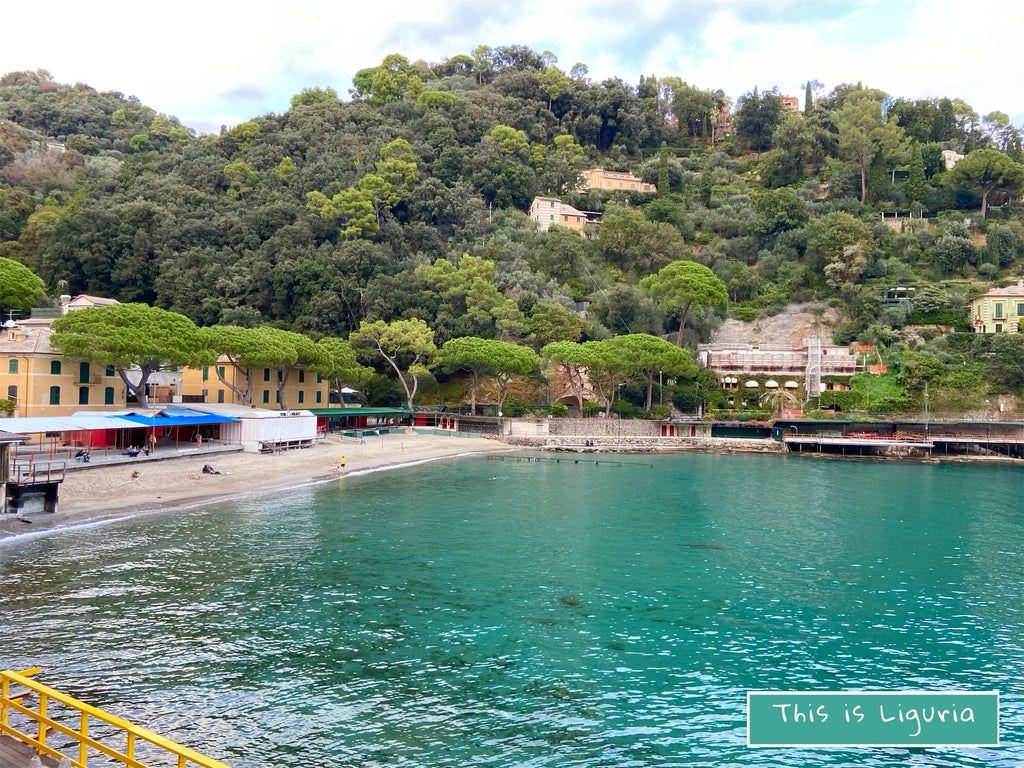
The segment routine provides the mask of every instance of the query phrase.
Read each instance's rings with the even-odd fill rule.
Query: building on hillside
[[[1024,331],[1024,281],[1020,281],[1017,285],[1004,288],[993,288],[968,302],[969,321],[975,333],[1018,333]]]
[[[582,171],[578,184],[579,190],[584,192],[596,189],[608,191],[633,191],[649,193],[657,192],[656,185],[643,181],[629,173],[596,168]]]
[[[799,112],[799,102],[796,96],[780,95],[779,97],[785,110],[794,113]]]
[[[854,348],[823,345],[817,337],[812,337],[800,348],[765,345],[725,345],[703,344],[699,347],[700,365],[717,373],[724,389],[749,390],[763,390],[784,389],[795,392],[802,390],[807,398],[813,398],[830,389],[849,389],[848,384],[834,381],[838,378],[851,377],[860,370],[866,370],[866,363]]]
[[[126,408],[126,386],[111,366],[106,368],[86,361],[66,359],[50,345],[51,319],[27,319],[19,321],[6,320],[0,339],[0,396],[15,403],[13,415],[20,417],[67,416],[86,407],[96,410],[118,410]]]
[[[291,372],[284,389],[284,405],[278,401],[278,384],[282,377],[282,372],[271,368],[257,368],[252,371],[252,407],[272,409],[326,407],[329,401],[329,384],[320,374],[300,368]],[[199,403],[244,405],[231,387],[244,391],[246,386],[244,373],[223,357],[216,365],[200,368],[186,368],[181,371],[180,395],[183,403]],[[231,386],[225,385],[222,376]]]
[[[84,294],[81,294],[74,297],[67,295],[60,296],[61,313],[66,314],[70,311],[86,308],[115,305],[121,303],[116,300],[103,297],[92,296]]]
[[[585,212],[580,211],[556,198],[550,197],[535,197],[530,206],[528,214],[530,218],[536,222],[540,231],[547,231],[549,227],[555,225],[574,230],[582,236],[585,236],[584,228],[589,221],[588,216]]]
[[[964,158],[964,155],[952,150],[946,149],[941,151],[941,155],[944,169],[947,170],[953,168],[958,161]]]

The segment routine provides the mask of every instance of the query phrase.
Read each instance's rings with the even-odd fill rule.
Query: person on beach
[[[214,469],[211,465],[207,464],[203,466],[202,471],[205,474],[215,474],[219,475],[221,472]]]

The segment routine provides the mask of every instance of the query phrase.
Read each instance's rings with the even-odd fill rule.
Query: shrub
[[[527,403],[521,400],[508,400],[503,406],[503,415],[513,417],[522,417],[526,415],[529,410]]]
[[[551,405],[550,410],[550,415],[557,418],[563,418],[568,416],[568,407],[562,403],[556,402]]]
[[[734,318],[741,321],[751,321],[757,319],[761,314],[760,310],[747,301],[735,306],[732,313]]]
[[[671,407],[663,404],[653,404],[648,414],[648,418],[656,420],[663,420],[671,417]]]

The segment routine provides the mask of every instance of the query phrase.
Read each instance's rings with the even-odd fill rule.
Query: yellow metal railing
[[[149,768],[156,763],[143,762],[143,759],[157,759],[159,765],[167,765],[169,756],[175,760],[177,768],[229,768],[226,764],[198,753],[154,733],[32,680],[30,676],[39,673],[40,667],[20,672],[0,671],[0,734],[8,735],[35,749],[39,754],[58,759],[66,757],[75,768],[88,768],[90,755],[103,756],[127,768]],[[62,753],[52,746],[57,739],[73,742],[71,748]],[[21,686],[16,691],[12,686]]]

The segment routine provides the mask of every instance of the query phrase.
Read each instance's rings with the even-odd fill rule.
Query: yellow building
[[[970,322],[975,333],[1018,333],[1024,331],[1024,280],[1014,286],[990,289],[980,296],[968,302]]]
[[[63,359],[59,351],[50,346],[51,319],[28,319],[19,321],[6,320],[0,340],[0,397],[15,402],[14,417],[66,416],[82,410],[123,410],[126,406],[125,385],[112,367],[105,368],[86,361]]]
[[[183,403],[244,404],[231,387],[227,386],[218,374],[218,369],[226,381],[238,390],[245,391],[246,385],[244,373],[223,357],[216,367],[192,368],[183,368],[180,389]],[[290,372],[284,391],[284,408],[305,408],[326,407],[329,401],[329,384],[320,374],[300,369]],[[260,368],[252,370],[252,407],[275,409],[282,407],[277,400],[278,383],[282,375],[280,371],[269,368]]]
[[[581,236],[585,236],[584,228],[588,221],[587,214],[578,210],[556,198],[548,197],[535,197],[531,204],[528,214],[538,225],[541,232],[546,231],[551,226],[561,226],[578,232]]]
[[[610,191],[634,191],[652,193],[657,192],[656,185],[645,182],[629,173],[596,168],[582,171],[579,182],[579,189],[584,192],[594,189]]]

